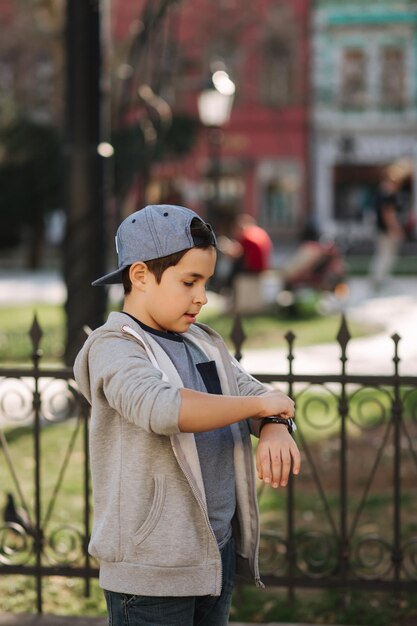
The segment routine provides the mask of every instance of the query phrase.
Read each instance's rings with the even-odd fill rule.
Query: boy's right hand
[[[259,397],[261,403],[260,412],[254,417],[261,418],[279,416],[287,419],[293,417],[295,413],[295,402],[288,396],[281,391],[275,390],[277,391],[271,391]]]

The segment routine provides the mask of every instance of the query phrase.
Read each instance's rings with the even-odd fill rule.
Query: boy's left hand
[[[279,424],[267,424],[262,429],[256,453],[256,467],[259,479],[271,485],[275,488],[287,486],[290,471],[292,466],[292,471],[295,475],[299,474],[301,461],[300,453],[296,444],[285,425]]]

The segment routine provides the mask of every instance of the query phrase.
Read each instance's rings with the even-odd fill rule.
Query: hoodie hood
[[[90,333],[75,360],[74,365],[74,373],[77,384],[81,392],[91,405],[92,397],[89,362],[91,351],[95,343],[104,338],[119,337],[122,335],[122,327],[126,324],[134,326],[136,331],[138,327],[132,320],[122,313],[116,312],[112,312],[109,316],[105,324],[99,327]]]
[[[130,327],[135,333],[140,335],[144,350],[148,352],[152,349],[147,339],[147,335],[137,323],[130,317],[121,312],[112,312],[109,316],[107,322],[90,333],[83,346],[77,356],[74,365],[74,373],[79,389],[91,405],[92,398],[89,362],[90,352],[95,343],[103,338],[120,337],[122,334],[125,338],[138,343],[136,338],[123,331],[123,327]],[[214,345],[221,349],[224,346],[223,341],[219,334],[208,326],[201,323],[196,323],[191,326],[184,336],[206,344],[208,348]]]

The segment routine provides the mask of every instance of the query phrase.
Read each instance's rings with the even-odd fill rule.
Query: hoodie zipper
[[[265,586],[260,577],[259,566],[259,556],[258,558],[259,551],[260,539],[259,516],[259,510],[257,514],[256,539],[254,548],[250,557],[249,558],[249,564],[252,570],[256,587],[259,588],[265,589]],[[256,488],[253,470],[249,469],[251,492],[255,502],[255,507],[257,507],[256,494]],[[252,380],[260,384],[259,381],[246,371],[235,359],[231,358],[229,362],[231,366],[242,370],[245,374],[249,375]],[[224,344],[220,344],[218,347],[219,352],[226,352],[225,358],[230,357],[230,356],[226,349],[222,350]],[[253,468],[253,459],[251,456],[248,463]],[[247,455],[252,453],[250,450],[245,453]]]
[[[264,589],[265,586],[260,577],[259,566],[259,555],[260,537],[259,516],[259,512],[258,510],[256,520],[257,518],[256,534],[255,532],[256,540],[255,545],[250,560],[250,565],[252,569],[256,587]],[[255,505],[257,508],[256,493],[256,488],[253,470],[249,469],[251,493],[255,501]],[[243,369],[239,362],[235,361],[235,359],[231,359],[231,366],[243,371],[250,376],[253,381],[258,382],[254,377]],[[253,465],[253,460],[251,457],[248,462]],[[246,454],[253,454],[250,452],[246,452]]]
[[[210,533],[218,548],[217,540],[212,529],[206,508],[197,490],[194,485],[193,477],[192,477],[184,466],[179,457],[174,444],[171,439],[171,446],[176,459],[181,469],[189,484],[194,496],[196,499],[203,513],[206,524]],[[221,559],[220,550],[218,550],[220,556],[220,582],[222,580],[222,563]],[[220,587],[219,592],[221,592],[221,588],[222,584],[220,583]],[[209,594],[214,596],[215,594]]]

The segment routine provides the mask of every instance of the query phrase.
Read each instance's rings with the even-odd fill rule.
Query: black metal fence
[[[259,500],[262,513],[261,568],[263,582],[291,590],[300,587],[415,591],[417,580],[417,376],[400,375],[399,335],[392,336],[392,373],[388,376],[347,374],[347,349],[351,337],[343,317],[337,339],[340,349],[340,372],[318,375],[293,374],[295,336],[291,331],[286,334],[288,371],[271,374],[253,372],[261,381],[279,385],[296,399],[298,430],[296,434],[303,458],[302,476],[290,480],[287,490],[275,491],[259,486]],[[36,581],[37,611],[42,612],[42,578],[54,575],[83,578],[87,595],[92,577],[97,577],[97,565],[87,552],[91,518],[88,445],[88,405],[78,392],[70,369],[41,368],[39,347],[42,332],[35,318],[30,334],[33,346],[33,364],[26,368],[0,368],[0,397],[1,495],[4,501],[4,514],[0,529],[0,573],[33,576]],[[244,338],[241,322],[237,317],[232,334],[236,355],[240,359]]]

